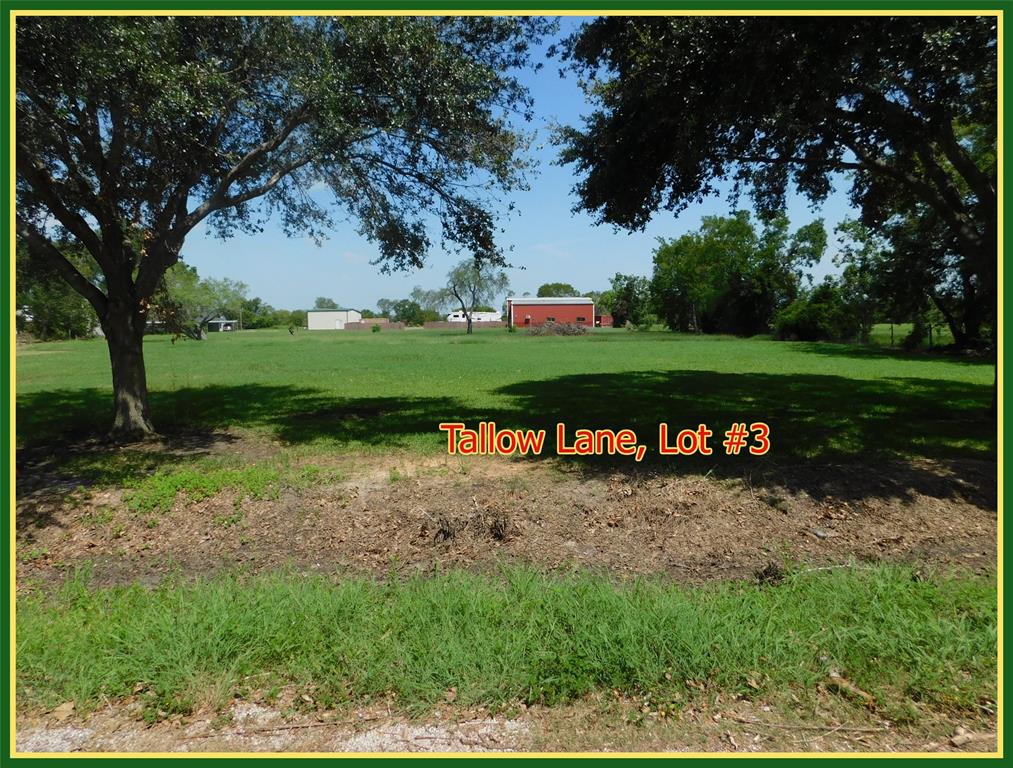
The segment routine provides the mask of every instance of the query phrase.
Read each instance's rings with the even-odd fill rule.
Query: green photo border
[[[936,0],[864,0],[821,2],[814,0],[695,1],[645,0],[630,2],[595,0],[407,0],[390,3],[349,0],[185,0],[92,0],[86,3],[69,0],[0,0],[3,49],[2,111],[3,169],[2,266],[0,270],[0,288],[4,297],[1,420],[7,433],[3,447],[4,531],[1,556],[4,578],[1,644],[5,661],[2,670],[4,697],[0,709],[0,764],[43,766],[94,764],[182,764],[199,767],[226,760],[269,760],[269,765],[321,760],[341,761],[341,765],[371,763],[378,759],[399,764],[442,758],[423,754],[385,758],[349,756],[295,757],[277,755],[224,757],[100,757],[82,756],[52,757],[12,756],[11,735],[14,661],[11,655],[11,603],[14,545],[14,416],[13,195],[13,162],[11,101],[13,78],[10,46],[14,13],[68,11],[84,14],[93,11],[128,13],[132,11],[276,11],[288,13],[324,11],[345,12],[530,12],[543,15],[612,12],[635,15],[639,12],[740,11],[745,14],[769,11],[799,12],[923,11],[929,13],[1003,12],[1013,7],[1013,1],[943,2]],[[1001,519],[1007,496],[1002,480],[1006,463],[1003,450],[1005,380],[1003,374],[1003,294],[1013,289],[1013,269],[1003,272],[1002,253],[1013,253],[1010,233],[1005,230],[1000,242],[1000,288],[997,330],[997,359],[999,386],[998,430],[999,494],[999,640],[1001,645],[1005,604],[1002,563],[1006,539]],[[747,759],[772,759],[764,753],[681,757],[677,753],[663,756],[606,758],[626,764],[656,764],[658,759],[713,765],[729,765]],[[493,755],[446,756],[456,764],[477,764],[495,760],[522,760],[544,762],[581,758],[564,754],[554,758]],[[926,759],[922,757],[866,757],[862,755],[816,755],[795,758],[823,762],[845,759],[858,760],[861,764]],[[1003,72],[1000,100],[1000,148],[1007,145],[1010,103],[1008,79]],[[1002,756],[976,757],[950,753],[937,755],[936,759],[995,765]],[[1009,211],[1013,204],[1002,196],[1011,175],[1000,150],[1002,215]],[[1005,676],[1000,665],[999,704],[1000,751],[1004,743],[1003,693]]]

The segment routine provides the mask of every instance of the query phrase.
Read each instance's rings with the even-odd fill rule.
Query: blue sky
[[[553,165],[557,150],[547,142],[552,121],[576,125],[589,108],[572,74],[560,79],[558,61],[551,60],[537,72],[526,72],[523,77],[535,101],[535,121],[523,128],[536,131],[533,154],[539,166],[529,191],[514,194],[515,212],[504,222],[503,246],[514,246],[508,261],[525,269],[508,269],[514,293],[535,292],[543,282],[570,282],[581,291],[603,290],[616,272],[650,275],[656,237],[672,238],[698,228],[703,215],[727,215],[731,210],[724,192],[675,216],[667,211],[656,214],[644,231],[628,233],[595,224],[591,214],[570,212],[574,204],[572,168]],[[340,224],[320,248],[307,238],[287,238],[275,222],[269,222],[264,232],[255,236],[240,235],[224,241],[207,236],[201,228],[190,235],[183,249],[184,260],[206,277],[227,277],[247,283],[251,295],[258,296],[277,308],[310,308],[316,296],[326,296],[349,308],[373,308],[379,298],[403,298],[418,284],[428,289],[443,286],[446,273],[462,256],[433,249],[423,269],[386,275],[370,264],[379,251],[356,233],[354,223]],[[788,202],[788,214],[794,228],[822,216],[829,231],[841,220],[856,216],[845,197],[846,182],[842,179],[836,192],[817,210],[811,210],[807,201],[793,194]],[[833,244],[823,262],[814,272],[817,277],[832,271]],[[562,35],[581,21],[577,18],[563,19]],[[740,205],[749,206],[745,196]]]

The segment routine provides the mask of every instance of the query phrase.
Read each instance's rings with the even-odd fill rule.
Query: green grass
[[[585,573],[554,577],[519,568],[483,576],[457,571],[387,583],[352,578],[336,584],[322,577],[271,575],[245,578],[224,575],[197,582],[167,581],[151,590],[139,586],[95,589],[80,574],[55,593],[19,596],[17,630],[18,702],[23,707],[48,707],[72,699],[85,711],[106,697],[116,699],[142,688],[150,712],[186,712],[208,703],[219,705],[248,691],[252,674],[261,690],[287,684],[310,691],[323,707],[393,695],[403,708],[422,712],[456,686],[458,703],[497,706],[517,701],[550,703],[574,699],[596,691],[650,694],[663,701],[686,702],[702,684],[707,693],[765,697],[792,691],[811,694],[833,669],[876,697],[882,713],[914,701],[936,709],[965,710],[995,696],[996,590],[987,580],[976,577],[921,579],[905,568],[877,567],[794,572],[777,586],[735,583],[685,589],[656,579],[621,583]]]
[[[236,492],[236,500],[274,498],[283,487],[299,490],[314,485],[337,482],[343,477],[341,471],[305,463],[293,464],[288,452],[281,452],[269,459],[251,462],[232,456],[179,455],[174,453],[132,449],[108,450],[97,449],[85,452],[76,452],[60,461],[60,471],[80,483],[82,488],[116,487],[125,489],[124,502],[129,511],[144,514],[163,514],[169,512],[178,498],[188,504],[210,498],[225,490]]]
[[[214,496],[226,489],[236,490],[240,498],[246,497],[262,499],[276,492],[281,480],[281,474],[277,469],[256,464],[240,468],[208,467],[206,461],[195,465],[163,469],[143,479],[123,497],[129,510],[142,513],[166,513],[171,509],[179,494],[184,494],[186,503],[194,503]]]
[[[771,425],[772,461],[875,459],[882,457],[995,458],[995,422],[989,411],[994,367],[985,361],[870,347],[683,335],[661,332],[602,331],[582,337],[538,337],[485,328],[470,338],[453,331],[366,333],[258,331],[213,335],[207,342],[170,344],[166,337],[148,337],[145,346],[153,415],[158,428],[168,433],[226,427],[254,432],[306,450],[445,450],[445,436],[436,429],[442,420],[495,420],[501,427],[553,427],[558,420],[574,427],[632,427],[650,448],[656,444],[658,421],[689,427],[704,421],[719,434],[734,422],[765,421]],[[28,346],[17,351],[17,433],[21,445],[102,433],[109,427],[111,403],[107,352],[102,339]],[[554,453],[551,438],[545,454]]]

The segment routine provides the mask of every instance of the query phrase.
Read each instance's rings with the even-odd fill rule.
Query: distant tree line
[[[856,221],[847,221],[837,226],[835,263],[839,273],[814,281],[810,270],[825,257],[829,238],[823,222],[818,219],[791,232],[786,215],[780,214],[755,222],[745,210],[726,216],[705,216],[699,229],[674,239],[660,239],[653,255],[653,270],[650,277],[616,273],[607,290],[584,292],[596,301],[596,314],[612,314],[614,326],[648,329],[660,323],[675,331],[750,336],[768,333],[785,340],[867,342],[874,323],[909,324],[911,328],[897,343],[915,347],[932,340],[934,329],[946,327],[956,344],[961,344],[964,318],[959,276],[939,276],[933,285],[918,282],[917,277],[900,269],[890,241]],[[539,296],[579,294],[566,283],[549,283],[539,288]]]
[[[259,297],[250,297],[245,283],[227,279],[201,278],[195,267],[179,262],[166,272],[148,304],[149,333],[168,333],[197,340],[205,337],[210,320],[223,316],[245,329],[280,327],[305,327],[306,310],[276,309]],[[99,320],[91,304],[67,284],[47,261],[36,257],[28,240],[18,238],[16,252],[16,326],[19,334],[27,334],[40,341],[93,337],[99,329]],[[103,277],[87,251],[68,242],[60,246],[80,274],[101,289]]]
[[[33,256],[29,244],[21,238],[17,240],[15,261],[16,273],[16,329],[19,334],[26,333],[39,340],[54,340],[90,337],[98,326],[97,318],[89,302],[70,286],[49,263]],[[73,247],[69,243],[63,245],[65,254],[79,272],[91,280],[97,279],[90,259],[83,248]]]

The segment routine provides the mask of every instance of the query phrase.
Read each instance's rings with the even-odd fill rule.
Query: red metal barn
[[[585,297],[508,297],[507,302],[508,321],[510,326],[523,327],[538,326],[548,322],[564,323],[594,327],[595,317],[593,299]]]

